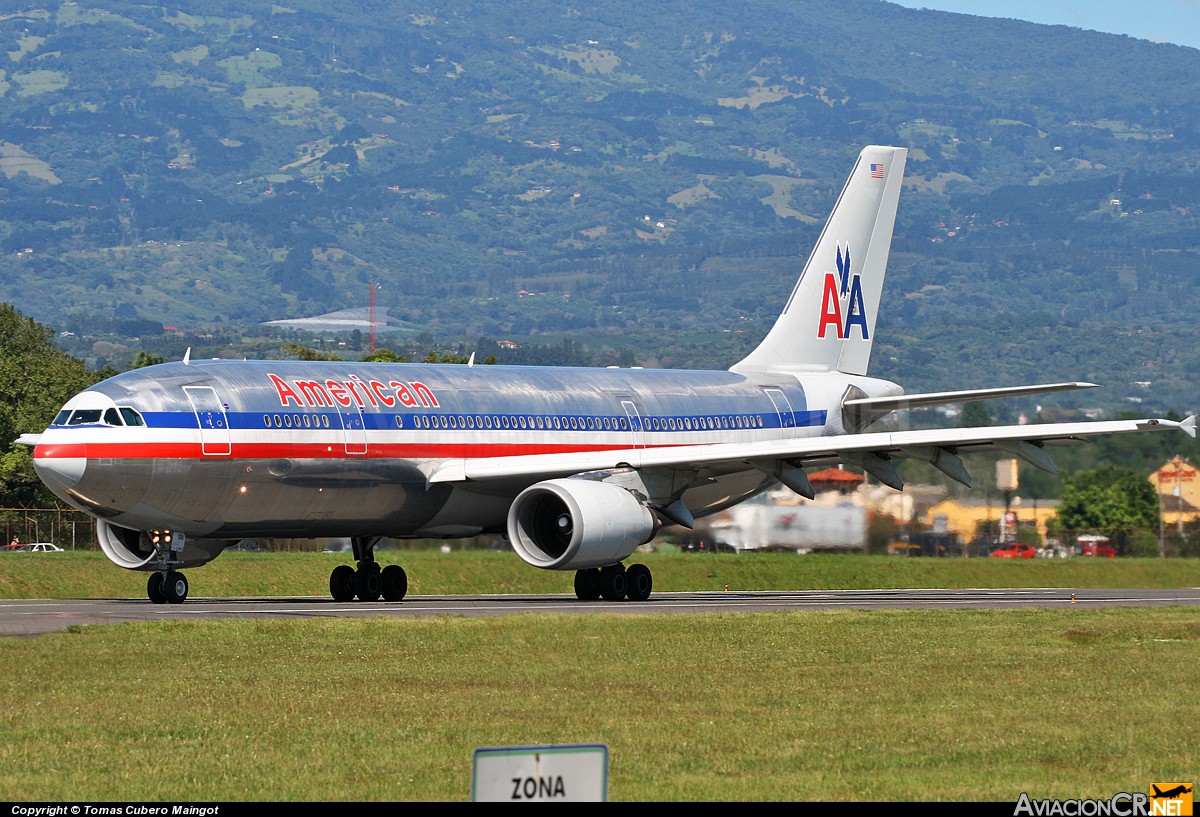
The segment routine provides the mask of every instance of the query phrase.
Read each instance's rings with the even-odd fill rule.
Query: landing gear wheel
[[[407,593],[408,585],[407,576],[404,570],[399,565],[387,565],[381,573],[381,591],[384,601],[401,601]]]
[[[577,598],[581,600],[591,601],[598,600],[601,596],[601,570],[597,568],[577,570],[575,576],[574,587]]]
[[[627,591],[626,575],[624,566],[619,564],[602,567],[600,573],[601,596],[608,601],[619,601],[625,599]]]
[[[184,574],[176,571],[169,571],[162,580],[162,589],[167,602],[173,604],[181,604],[187,598],[188,590],[188,582]]]
[[[149,576],[147,584],[147,594],[150,601],[156,604],[161,604],[166,603],[167,599],[163,587],[163,573],[155,572]]]
[[[353,583],[355,574],[354,569],[347,565],[340,565],[331,572],[329,583],[330,593],[335,602],[348,602],[354,599],[355,592]]]
[[[355,571],[353,582],[354,592],[358,599],[365,602],[373,602],[379,599],[382,593],[382,579],[381,574],[377,567],[373,569],[366,567]]]
[[[627,588],[627,598],[632,601],[645,601],[650,597],[652,589],[652,573],[644,564],[636,564],[629,567],[626,571],[625,576]]]

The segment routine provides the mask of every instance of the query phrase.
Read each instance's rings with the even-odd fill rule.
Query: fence
[[[98,547],[95,530],[95,520],[82,512],[68,509],[46,509],[0,508],[0,523],[3,527],[2,544],[12,543],[15,537],[20,543],[50,542],[67,550],[80,549],[94,549]]]

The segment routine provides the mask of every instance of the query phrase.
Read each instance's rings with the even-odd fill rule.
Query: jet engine
[[[650,540],[657,529],[656,516],[628,490],[602,482],[575,478],[545,480],[531,486],[518,495],[509,510],[507,528],[510,541],[519,556],[530,565],[546,569],[575,570],[612,565],[629,556],[640,545]]]
[[[207,563],[220,554],[227,546],[235,544],[237,540],[191,539],[178,532],[168,530],[148,531],[139,531],[121,527],[102,520],[97,520],[97,539],[104,554],[111,562],[126,569],[152,571],[164,569],[159,555],[165,552],[168,556],[166,564],[173,568],[192,567]]]

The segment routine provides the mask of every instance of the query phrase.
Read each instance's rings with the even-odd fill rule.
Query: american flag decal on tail
[[[872,178],[879,179],[884,179],[884,165],[880,163],[870,163],[870,174]]]

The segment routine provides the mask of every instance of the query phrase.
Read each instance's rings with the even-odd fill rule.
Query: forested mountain
[[[282,5],[216,0],[154,4],[121,0],[47,0],[0,14],[0,298],[68,336],[59,342],[93,366],[126,366],[139,348],[177,355],[186,344],[217,354],[269,354],[262,322],[365,306],[373,284],[382,310],[424,336],[387,335],[389,345],[437,341],[487,347],[504,362],[583,362],[726,367],[758,339],[777,313],[861,145],[882,142],[911,148],[872,371],[919,390],[1068,378],[1100,381],[1107,389],[1057,398],[1054,405],[1187,411],[1195,408],[1200,192],[1200,51],[1081,30],[907,9],[877,0],[766,0],[686,3],[410,2],[300,0]]]

